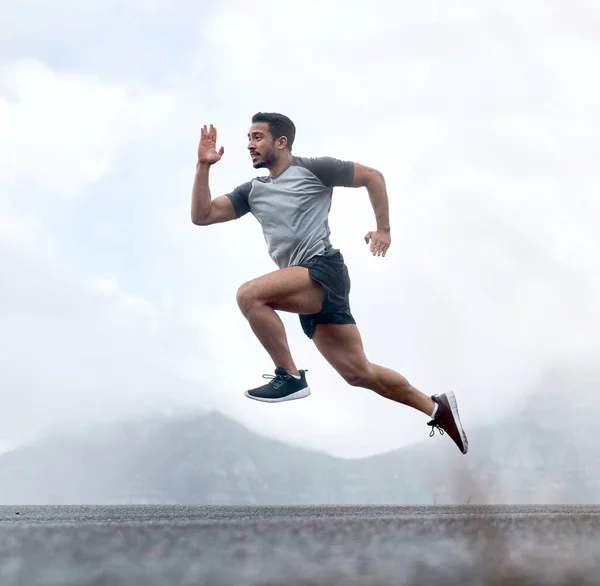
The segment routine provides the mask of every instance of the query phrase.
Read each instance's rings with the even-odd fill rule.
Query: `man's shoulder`
[[[351,161],[343,160],[329,155],[311,156],[301,156],[293,155],[291,164],[297,166],[301,166],[311,170],[336,169],[342,166],[354,165]]]
[[[304,157],[295,155],[292,159],[292,164],[306,169],[328,187],[332,187],[336,185],[345,186],[351,186],[354,173],[354,163],[351,161],[346,161],[330,156]]]
[[[291,163],[295,166],[300,166],[309,167],[320,161],[327,159],[331,157],[323,157],[321,156],[317,157],[301,156],[293,155]]]
[[[335,160],[333,157],[323,156],[301,156],[293,155],[290,166],[304,169],[311,174],[319,176],[321,171],[330,167]]]

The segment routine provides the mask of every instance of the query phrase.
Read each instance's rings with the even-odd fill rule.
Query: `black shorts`
[[[356,324],[355,320],[350,311],[349,296],[351,284],[348,270],[341,252],[337,249],[331,249],[323,255],[318,255],[299,265],[308,268],[310,277],[323,286],[325,294],[324,301],[320,312],[313,314],[300,314],[299,318],[304,332],[309,338],[313,337],[315,329],[318,324]]]

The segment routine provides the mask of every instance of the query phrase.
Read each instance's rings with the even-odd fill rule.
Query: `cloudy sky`
[[[336,189],[331,217],[332,241],[344,253],[352,279],[352,304],[370,360],[400,371],[425,393],[455,390],[467,430],[511,411],[554,361],[567,365],[596,360],[600,352],[599,165],[600,11],[592,0],[526,0],[516,3],[471,0],[389,1],[308,0],[302,3],[277,1],[105,0],[1,0],[0,29],[0,448],[13,446],[46,432],[153,413],[215,408],[263,433],[344,456],[365,455],[427,438],[426,417],[363,390],[347,387],[302,334],[296,316],[283,315],[298,367],[309,369],[310,399],[267,406],[242,397],[245,389],[262,383],[261,374],[272,372],[272,364],[236,307],[235,294],[239,284],[273,269],[258,223],[249,215],[238,221],[206,228],[192,226],[189,211],[200,126],[215,123],[226,155],[210,172],[214,197],[255,176],[244,139],[254,112],[285,112],[297,123],[296,155],[347,158],[378,168],[386,176],[391,206],[392,246],[385,260],[371,257],[362,236],[375,225],[366,190]]]

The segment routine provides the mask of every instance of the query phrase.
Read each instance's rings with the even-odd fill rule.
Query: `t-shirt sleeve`
[[[354,163],[350,161],[345,161],[330,157],[319,157],[315,158],[306,158],[302,160],[304,164],[326,187],[333,187],[337,186],[350,187],[353,185],[354,173]]]
[[[231,192],[225,195],[231,200],[236,213],[236,217],[239,218],[250,212],[249,197],[252,187],[252,182],[247,182],[240,185]]]

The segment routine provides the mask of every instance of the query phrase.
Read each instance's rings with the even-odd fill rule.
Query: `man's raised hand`
[[[198,163],[204,165],[212,165],[220,160],[224,153],[224,146],[220,147],[219,151],[216,150],[217,133],[217,129],[211,124],[209,129],[205,124],[201,131],[201,136],[198,151]]]

